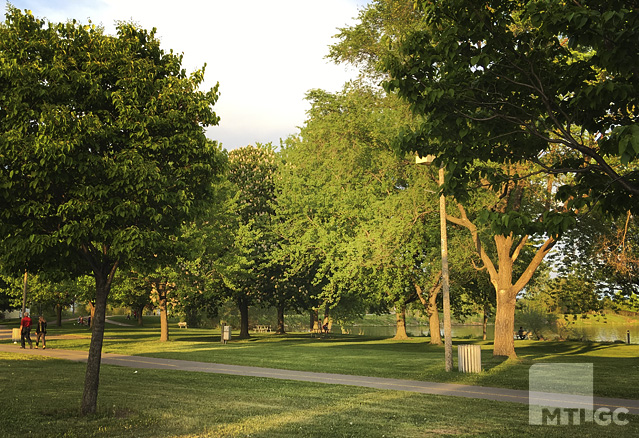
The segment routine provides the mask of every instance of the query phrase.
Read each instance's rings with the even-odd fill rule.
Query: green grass
[[[3,414],[0,418],[0,435],[4,437],[44,436],[51,437],[358,437],[423,437],[452,436],[459,437],[492,436],[569,437],[638,436],[639,422],[635,416],[627,426],[528,426],[528,408],[523,405],[333,385],[172,371],[140,370],[102,365],[98,414],[86,417],[78,417],[84,370],[83,364],[51,359],[35,358],[27,360],[19,354],[0,353],[0,385],[3,397]]]
[[[285,336],[270,334],[255,334],[250,340],[234,340],[227,345],[220,344],[220,330],[192,329],[178,329],[175,323],[170,324],[170,342],[159,342],[159,318],[147,317],[144,327],[122,327],[107,325],[103,351],[109,353],[128,354],[229,364],[358,375],[503,387],[517,389],[528,389],[528,372],[531,365],[543,362],[593,363],[595,375],[595,395],[639,399],[639,345],[569,342],[516,341],[517,360],[505,360],[492,357],[492,344],[488,341],[466,340],[454,340],[454,344],[463,343],[476,343],[482,345],[482,365],[485,371],[479,374],[446,373],[443,368],[443,346],[429,346],[427,338],[415,338],[400,342],[389,339],[368,338],[354,335],[331,335],[325,338],[312,338],[307,334],[289,334]],[[87,350],[90,340],[90,330],[69,323],[61,328],[50,326],[49,335],[73,334],[73,339],[50,340],[49,346],[56,348]],[[115,317],[116,321],[127,322],[123,317]]]
[[[0,386],[3,399],[3,414],[0,418],[0,436],[117,437],[175,436],[332,437],[514,436],[639,436],[639,417],[634,417],[628,426],[534,427],[528,425],[528,407],[522,405],[332,385],[172,371],[140,370],[102,365],[98,415],[83,418],[78,415],[85,365],[39,357],[27,359],[19,354],[0,354]],[[403,342],[343,335],[332,335],[326,338],[310,338],[308,334],[275,335],[265,334],[223,345],[219,341],[219,331],[196,329],[181,330],[171,324],[171,342],[160,343],[157,318],[147,318],[143,328],[106,326],[104,352],[278,368],[528,389],[528,367],[539,362],[593,363],[595,370],[595,391],[597,395],[639,399],[639,345],[562,342],[517,341],[518,360],[492,359],[490,343],[463,340],[458,343],[476,342],[482,345],[484,373],[476,374],[447,373],[443,371],[443,347],[428,345],[425,339],[417,338]],[[61,328],[50,325],[49,335],[74,335],[73,339],[50,339],[47,347],[87,350],[90,331],[69,324]]]

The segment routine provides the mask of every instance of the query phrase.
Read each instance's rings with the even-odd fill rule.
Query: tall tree
[[[414,7],[415,2],[411,0],[375,0],[362,10],[355,25],[342,29],[338,37],[340,41],[331,47],[331,58],[337,62],[347,62],[359,67],[364,76],[377,81],[385,80],[391,84],[387,89],[394,89],[396,81],[391,75],[395,74],[394,70],[388,68],[388,64],[402,58],[397,53],[397,49],[410,35],[423,32],[430,27],[424,21],[424,12]],[[410,143],[416,137],[413,133],[417,132],[428,123],[421,111],[415,111],[411,124],[407,124],[399,131],[400,137],[406,144],[403,149],[409,151],[417,151],[423,156],[427,155],[426,148],[420,146],[425,140],[419,137],[415,143]],[[431,282],[431,293],[427,298],[422,289],[423,285],[417,285],[417,291],[431,318],[431,333],[437,337],[439,330],[435,331],[435,325],[438,324],[435,304],[437,295],[437,282]],[[456,268],[457,274],[463,273],[462,278],[456,279],[470,286],[480,280],[483,273],[469,271],[460,265],[463,259],[468,260],[468,257],[457,256],[458,261]],[[475,206],[466,205],[465,209],[484,208],[485,204],[474,202]],[[507,270],[514,268],[509,265],[501,270],[502,276],[507,275]],[[455,184],[456,180],[448,176],[448,186]],[[493,280],[496,280],[498,270],[493,270]],[[424,138],[429,139],[428,134],[424,132]],[[461,225],[470,223],[457,221]],[[495,253],[491,250],[483,255]],[[475,298],[479,298],[479,294],[472,294]],[[410,244],[404,243],[405,247],[409,248]],[[491,300],[481,300],[487,304]],[[414,103],[408,98],[409,103]],[[468,215],[464,211],[466,219]]]
[[[589,201],[594,174],[609,177],[601,193],[615,197],[619,189],[631,195],[634,172],[614,170],[603,160],[596,161],[596,166],[585,165],[579,154],[596,160],[597,143],[593,142],[593,124],[585,124],[586,116],[570,104],[569,86],[597,79],[589,75],[588,49],[573,50],[561,45],[557,33],[537,29],[531,11],[537,5],[557,2],[519,2],[497,1],[479,4],[461,0],[453,1],[416,2],[419,6],[400,27],[386,11],[402,2],[378,0],[369,8],[377,13],[378,20],[371,20],[367,14],[355,29],[372,31],[342,33],[343,38],[355,42],[346,46],[365,53],[370,51],[358,36],[374,35],[368,40],[386,42],[385,50],[376,49],[375,67],[386,74],[385,90],[397,93],[409,103],[417,116],[414,127],[404,132],[400,142],[405,150],[437,156],[434,163],[447,166],[445,193],[465,202],[472,198],[478,182],[491,187],[502,196],[483,214],[472,220],[461,203],[458,215],[449,213],[449,220],[469,230],[476,250],[490,276],[497,298],[495,355],[515,355],[512,339],[515,298],[558,239],[573,221],[570,206],[547,204],[545,213],[531,194],[538,182],[525,183],[526,176],[541,172],[576,175],[549,182],[551,186],[573,182],[559,189],[560,197],[578,207]],[[534,246],[536,253],[519,275],[514,275],[515,264],[536,236],[545,236],[545,240]],[[609,109],[599,108],[600,122],[605,122]],[[359,59],[347,53],[344,59]],[[626,153],[625,162],[635,159]]]
[[[27,287],[28,289],[28,300],[31,304],[31,314],[36,316],[36,312],[41,313],[45,310],[54,310],[56,314],[56,325],[62,326],[62,311],[73,303],[76,297],[82,293],[80,290],[81,285],[72,279],[66,279],[55,281],[52,279],[46,279],[36,275],[29,275]]]
[[[207,316],[211,317],[217,315],[219,306],[224,298],[224,292],[229,285],[224,283],[229,277],[229,268],[236,264],[236,255],[231,251],[237,223],[237,217],[230,205],[229,199],[234,189],[228,180],[227,163],[227,155],[224,151],[224,177],[214,185],[216,199],[204,215],[198,221],[187,225],[181,234],[182,245],[184,250],[176,263],[180,274],[176,277],[177,283],[174,310],[185,315],[188,326],[198,326],[202,317]]]
[[[466,199],[465,204],[473,204],[476,212],[471,215],[467,214],[464,204],[456,201],[458,213],[454,214],[448,209],[447,220],[467,229],[483,270],[487,272],[495,294],[495,336],[493,354],[497,356],[515,356],[513,335],[515,306],[518,294],[527,286],[546,257],[555,246],[561,235],[574,225],[576,212],[562,203],[553,201],[551,192],[553,181],[540,176],[533,177],[534,172],[526,164],[497,166],[489,162],[475,165],[474,171],[480,180],[479,185],[458,188]],[[471,280],[470,285],[471,295],[488,305],[493,301],[471,292],[475,286]],[[493,183],[480,177],[487,174],[493,175]],[[519,177],[528,173],[529,177]]]
[[[432,330],[434,343],[438,343],[439,327],[436,308],[437,276],[440,265],[437,244],[439,240],[437,205],[437,182],[431,169],[416,165],[413,154],[396,154],[392,146],[397,133],[411,118],[406,106],[392,96],[385,96],[380,89],[357,82],[346,86],[342,92],[333,94],[318,90],[308,93],[312,106],[300,138],[288,145],[278,205],[286,222],[283,232],[287,239],[287,250],[298,265],[306,263],[313,276],[312,284],[319,289],[315,295],[323,303],[345,309],[348,304],[354,312],[396,308],[400,337],[404,327],[402,312],[406,305],[419,299],[428,310],[436,327]]]
[[[376,195],[385,189],[392,190],[392,178],[385,165],[392,155],[378,146],[384,141],[382,130],[392,129],[393,119],[384,109],[389,109],[378,96],[355,84],[343,92],[336,95],[315,89],[307,95],[312,105],[309,118],[299,137],[290,142],[285,152],[285,164],[282,170],[282,188],[277,195],[280,215],[285,221],[283,232],[288,253],[292,254],[293,268],[298,272],[306,272],[313,276],[311,283],[318,289],[314,295],[320,307],[333,307],[339,304],[346,310],[346,303],[351,304],[354,312],[366,311],[365,296],[372,291],[367,286],[372,284],[361,276],[371,270],[361,263],[369,242],[361,223],[374,216]],[[386,126],[382,120],[389,121]]]
[[[218,97],[217,86],[209,91],[198,91],[203,79],[203,69],[187,76],[181,65],[182,57],[162,50],[154,31],[149,32],[129,23],[118,23],[116,36],[107,35],[99,28],[72,21],[56,25],[9,7],[0,31],[0,156],[0,251],[3,265],[22,270],[30,266],[46,270],[68,270],[74,274],[91,273],[95,280],[95,315],[81,406],[82,415],[96,412],[106,304],[114,276],[118,268],[138,259],[152,260],[154,254],[171,252],[170,237],[209,202],[212,190],[211,183],[218,171],[219,154],[216,145],[205,137],[204,126],[217,124],[218,119],[212,108]]]
[[[237,223],[232,250],[235,255],[235,267],[227,270],[227,280],[228,290],[240,309],[241,321],[239,338],[249,338],[249,308],[253,303],[262,301],[266,295],[271,292],[275,285],[271,278],[273,274],[273,267],[270,262],[270,256],[277,244],[273,229],[275,194],[275,178],[277,167],[274,148],[269,144],[253,146],[249,145],[229,152],[229,180],[233,186],[234,195],[231,208],[235,215]]]
[[[120,270],[113,284],[113,288],[114,299],[122,305],[130,309],[130,313],[137,316],[137,325],[143,326],[143,309],[151,304],[151,296],[152,286],[147,277],[134,270],[130,269],[127,273],[122,270]]]

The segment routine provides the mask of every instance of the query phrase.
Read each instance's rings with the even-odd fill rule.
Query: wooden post
[[[443,311],[444,316],[445,356],[445,368],[447,372],[452,371],[453,367],[452,342],[452,336],[449,287],[448,252],[447,241],[447,236],[446,201],[443,192],[440,196],[440,222],[441,244],[442,272]],[[445,170],[443,164],[439,169],[439,184],[440,188],[444,185],[445,179]]]
[[[442,278],[443,309],[444,317],[445,355],[445,368],[447,372],[452,371],[453,366],[452,343],[452,335],[450,306],[449,283],[448,255],[447,238],[447,231],[446,226],[447,222],[446,211],[446,201],[443,192],[440,196],[440,224],[441,244]],[[432,164],[436,156],[429,155],[423,158],[416,154],[416,164]],[[442,163],[439,169],[439,187],[441,188],[445,182],[445,169]]]

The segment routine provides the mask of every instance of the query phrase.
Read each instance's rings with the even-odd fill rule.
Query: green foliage
[[[623,309],[632,304],[632,296],[638,293],[637,272],[639,265],[637,250],[637,234],[636,219],[628,213],[625,218],[614,220],[592,211],[590,214],[579,218],[575,225],[566,234],[566,238],[570,245],[562,245],[556,253],[551,256],[552,264],[558,276],[547,285],[552,291],[554,304],[560,312],[578,314],[593,310],[598,311],[610,300],[609,307]]]
[[[571,185],[577,198],[602,205],[604,210],[617,214],[630,209],[637,213],[636,197],[639,193],[639,129],[636,125],[638,86],[635,76],[637,62],[635,36],[639,28],[639,15],[632,1],[597,2],[568,2],[553,0],[516,2],[500,0],[486,4],[465,0],[417,2],[422,15],[421,28],[412,30],[393,40],[394,51],[388,51],[383,61],[390,78],[386,83],[387,90],[397,91],[423,119],[423,125],[404,134],[403,144],[422,155],[433,154],[446,164],[451,175],[448,190],[461,196],[472,178],[474,162],[532,163],[541,167],[533,170],[573,176],[574,180],[562,182]]]
[[[291,271],[302,273],[315,288],[309,292],[318,300],[313,307],[320,307],[325,301],[341,318],[373,311],[382,311],[396,303],[416,300],[414,282],[424,284],[432,272],[433,255],[438,253],[430,246],[439,239],[432,234],[436,229],[436,216],[431,215],[436,196],[432,172],[416,166],[413,157],[404,154],[397,156],[392,149],[392,141],[400,126],[411,121],[406,107],[398,101],[360,83],[347,84],[342,92],[333,94],[318,90],[309,93],[308,98],[311,102],[309,117],[298,138],[292,139],[282,153],[284,162],[278,195],[278,212],[284,223],[282,230],[287,239],[284,251],[291,255]]]
[[[599,296],[596,292],[596,287],[593,281],[574,274],[567,277],[558,278],[553,280],[549,285],[556,309],[560,312],[566,314],[584,314],[591,311],[597,311],[602,309],[602,302]]]
[[[236,149],[228,153],[228,184],[225,189],[228,194],[225,217],[227,221],[224,231],[228,235],[222,239],[223,245],[217,256],[218,262],[214,262],[218,268],[214,277],[220,280],[218,284],[224,297],[232,300],[240,307],[242,315],[241,336],[248,337],[248,306],[273,299],[278,268],[270,255],[277,249],[279,238],[275,232],[275,180],[277,173],[277,163],[274,147],[270,144],[256,144]]]
[[[2,117],[0,132],[0,229],[4,267],[22,269],[27,265],[88,272],[92,267],[77,260],[80,253],[98,263],[147,257],[161,250],[168,234],[177,231],[183,221],[197,213],[211,196],[211,181],[219,170],[219,156],[216,146],[205,138],[203,127],[219,121],[211,108],[217,99],[217,88],[204,92],[196,90],[203,79],[203,69],[187,77],[181,67],[181,57],[162,50],[154,32],[137,29],[133,24],[119,23],[117,37],[105,35],[100,28],[71,21],[58,24],[49,23],[10,7],[5,21],[0,28],[0,110]]]
[[[338,42],[330,46],[329,57],[336,63],[348,63],[357,67],[361,71],[361,76],[376,83],[386,75],[380,62],[387,56],[392,49],[391,41],[396,41],[411,29],[420,25],[421,14],[414,6],[414,0],[378,0],[368,4],[360,10],[356,24],[350,27],[341,28],[336,36]]]
[[[235,187],[235,211],[240,215],[242,223],[246,224],[252,220],[257,221],[263,219],[268,221],[273,213],[275,175],[277,166],[274,149],[271,144],[257,144],[257,146],[249,145],[229,152],[229,180]]]
[[[112,299],[127,308],[129,313],[137,312],[140,316],[143,309],[151,304],[152,283],[149,278],[133,270],[126,271],[120,270],[117,275],[112,288]]]
[[[4,275],[0,275],[0,311],[6,311],[21,308],[22,302],[22,294],[23,280],[13,277]]]

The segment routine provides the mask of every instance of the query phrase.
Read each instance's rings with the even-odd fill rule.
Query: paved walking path
[[[392,390],[490,400],[528,404],[528,391],[501,388],[407,380],[298,371],[220,364],[180,360],[102,353],[102,363],[105,364],[144,369],[159,369],[237,375],[311,382],[357,386],[387,390]],[[0,344],[0,352],[20,353],[83,362],[87,360],[88,352],[71,350],[47,349],[21,349],[16,344]],[[632,414],[639,415],[639,400],[594,397],[595,408],[604,407],[614,410],[623,406]]]
[[[18,326],[15,327],[9,328],[4,327],[0,327],[0,340],[5,339],[12,339],[12,328],[18,328]],[[129,326],[133,326],[133,324],[126,323],[122,323],[117,321],[111,320],[107,318],[105,319],[105,323],[119,326],[123,326],[127,327]],[[68,322],[78,320],[75,318],[68,319],[64,319],[63,322]],[[47,339],[54,339],[59,338],[55,335],[47,336]],[[32,334],[35,338],[35,333],[33,329]],[[89,336],[90,336],[90,332],[87,332]]]

